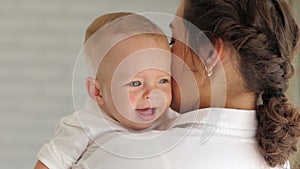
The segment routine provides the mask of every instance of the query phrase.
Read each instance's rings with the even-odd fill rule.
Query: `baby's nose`
[[[150,95],[152,94],[152,90],[147,90],[144,94],[143,98],[146,99],[150,99]]]
[[[151,90],[147,90],[144,94],[144,99],[153,99],[159,97],[159,96],[161,92],[159,89],[149,89]]]

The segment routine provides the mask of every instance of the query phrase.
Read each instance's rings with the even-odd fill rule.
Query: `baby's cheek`
[[[138,98],[138,93],[134,92],[129,92],[129,100],[132,107],[135,108],[136,106],[136,105]]]
[[[165,95],[166,100],[167,98],[166,103],[169,105],[171,103],[172,97],[172,92],[171,87],[169,88],[167,88],[163,90],[163,91]]]

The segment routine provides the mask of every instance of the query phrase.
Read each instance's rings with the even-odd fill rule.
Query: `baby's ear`
[[[86,77],[86,85],[89,96],[94,100],[101,106],[104,105],[104,101],[102,96],[102,92],[101,92],[99,83],[96,79],[92,77],[88,77],[87,79]]]

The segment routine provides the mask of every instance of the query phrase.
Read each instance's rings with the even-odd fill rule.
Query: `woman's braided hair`
[[[200,30],[204,32],[209,39],[213,41],[217,38],[222,38],[224,42],[237,51],[238,55],[239,70],[242,75],[246,85],[246,89],[256,93],[258,99],[261,96],[263,103],[257,105],[256,110],[258,125],[257,137],[259,149],[268,164],[272,167],[278,165],[282,165],[287,161],[291,154],[297,151],[296,145],[300,134],[300,117],[299,112],[293,105],[289,103],[285,94],[288,87],[288,82],[295,72],[291,62],[299,40],[299,28],[286,1],[287,0],[186,0],[184,14],[184,19],[197,26]]]

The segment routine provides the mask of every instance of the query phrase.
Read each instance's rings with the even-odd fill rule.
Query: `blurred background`
[[[91,0],[87,1],[81,0],[0,0],[0,111],[1,115],[0,122],[0,162],[1,168],[9,169],[24,168],[33,168],[36,158],[36,153],[43,144],[53,137],[55,124],[61,117],[73,112],[74,108],[72,98],[72,76],[73,70],[76,60],[81,48],[86,27],[90,24],[93,19],[104,13],[115,11],[154,12],[161,12],[174,14],[178,5],[180,0]],[[300,60],[298,56],[295,60],[296,72],[296,78],[293,79],[289,96],[299,107],[300,105]],[[299,0],[290,0],[296,11],[300,11],[300,5]]]

